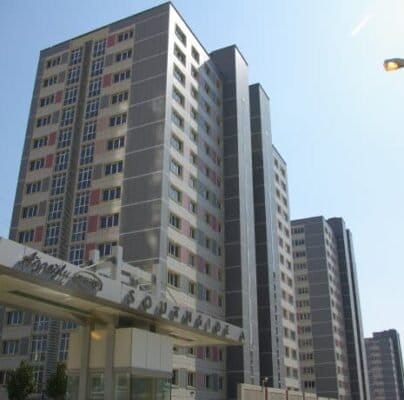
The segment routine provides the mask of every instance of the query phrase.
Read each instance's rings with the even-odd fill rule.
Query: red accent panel
[[[204,347],[198,346],[196,350],[196,354],[197,358],[203,359],[204,357]]]
[[[55,99],[55,103],[60,103],[62,99],[63,91],[58,91],[57,93],[56,91]]]
[[[57,133],[55,132],[53,132],[49,134],[48,139],[48,145],[51,146],[55,144],[56,142],[56,137]]]
[[[98,131],[100,131],[108,127],[108,118],[106,117],[102,117],[97,120],[97,125]]]
[[[39,226],[37,227],[36,227],[34,235],[34,242],[41,242],[43,238],[43,234],[44,228],[43,226]]]
[[[90,216],[88,219],[88,233],[95,232],[97,231],[98,221],[98,216],[96,215],[94,216]]]
[[[205,270],[205,260],[200,256],[198,256],[198,271],[200,272],[204,272]]]
[[[105,142],[104,140],[100,140],[95,142],[95,154],[105,153]]]
[[[188,237],[189,235],[190,223],[186,220],[183,219],[181,222],[181,230],[182,234],[183,234]]]
[[[111,74],[107,74],[103,76],[103,82],[102,86],[105,87],[107,87],[111,85],[112,81],[112,74],[110,73]]]
[[[107,40],[107,47],[111,47],[115,45],[115,40],[116,36],[114,35],[112,35],[108,37]]]
[[[214,346],[211,348],[212,352],[212,357],[213,361],[218,361],[219,359],[218,355],[219,351],[218,353],[218,347],[216,346]]]
[[[97,205],[99,203],[100,199],[100,189],[95,189],[97,190],[93,190],[90,195],[90,206]]]
[[[88,260],[89,258],[90,252],[96,248],[96,244],[94,243],[87,243],[85,249],[85,259]]]
[[[181,252],[180,257],[181,262],[185,264],[189,263],[188,262],[188,250],[186,248],[182,247],[180,251]]]
[[[54,155],[52,154],[50,154],[46,156],[45,164],[45,168],[51,168],[53,165]]]

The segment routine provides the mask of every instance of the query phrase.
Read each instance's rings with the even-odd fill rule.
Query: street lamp
[[[384,62],[384,67],[386,71],[394,71],[404,67],[404,59],[398,58],[393,58],[391,59],[386,59]]]

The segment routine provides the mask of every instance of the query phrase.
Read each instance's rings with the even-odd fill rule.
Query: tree
[[[35,391],[34,377],[33,372],[33,368],[27,362],[21,361],[20,366],[16,370],[11,372],[7,387],[8,394],[9,400],[26,400],[29,395]]]
[[[56,372],[50,376],[47,382],[46,390],[46,394],[51,398],[57,400],[64,400],[67,388],[67,384],[66,365],[60,362],[57,366]]]

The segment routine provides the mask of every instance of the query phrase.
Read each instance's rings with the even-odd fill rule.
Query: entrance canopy
[[[84,325],[91,323],[105,324],[114,319],[124,320],[127,327],[138,327],[153,326],[155,332],[172,337],[175,344],[183,346],[206,345],[241,345],[244,339],[243,329],[220,320],[174,303],[168,300],[164,291],[157,295],[153,288],[153,275],[130,265],[118,262],[111,266],[113,272],[106,273],[104,269],[98,270],[92,266],[82,268],[4,238],[0,238],[0,304],[16,308],[29,309],[37,313],[46,314],[59,319],[72,319]]]

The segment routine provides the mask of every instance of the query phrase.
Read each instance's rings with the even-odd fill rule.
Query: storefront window
[[[103,373],[94,373],[90,375],[89,390],[89,400],[104,400],[104,377]]]
[[[67,388],[66,395],[66,400],[74,400],[78,399],[79,378],[79,376],[68,376]]]

